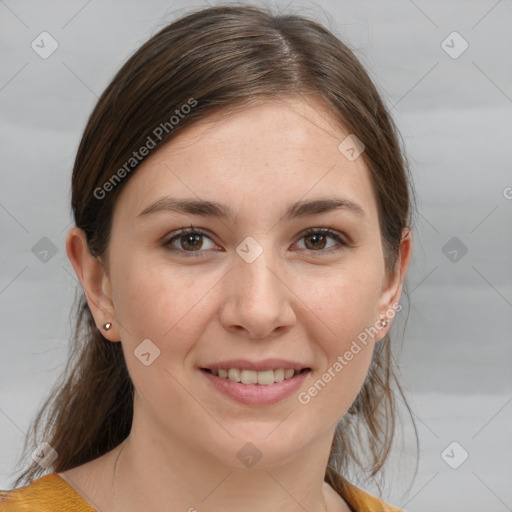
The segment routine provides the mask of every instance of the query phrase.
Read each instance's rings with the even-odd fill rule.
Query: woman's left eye
[[[203,247],[204,239],[210,240],[212,247],[215,245],[209,236],[202,230],[191,226],[190,228],[183,229],[163,243],[165,247],[172,247],[171,251],[179,252],[192,253],[196,252],[198,256],[202,251],[208,249]],[[338,249],[348,245],[338,233],[328,228],[309,228],[306,232],[302,233],[299,241],[304,240],[308,241],[305,245],[305,249],[311,253],[326,252],[327,239],[330,238],[336,242],[340,246]],[[175,242],[181,245],[181,249],[176,248]],[[196,254],[188,254],[191,256]]]
[[[340,246],[349,246],[338,233],[328,228],[311,228],[302,234],[301,240],[303,239],[312,241],[313,242],[305,245],[311,246],[305,248],[311,252],[320,252],[316,249],[325,249],[326,242],[327,238],[331,238]],[[313,249],[309,248],[313,246]]]

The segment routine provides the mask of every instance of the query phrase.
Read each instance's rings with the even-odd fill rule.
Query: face
[[[115,327],[104,336],[121,341],[128,369],[136,389],[135,410],[143,425],[226,463],[241,466],[237,452],[250,440],[271,464],[291,459],[319,439],[332,439],[333,429],[355,399],[366,377],[375,342],[387,333],[378,323],[400,297],[402,278],[386,275],[375,198],[362,156],[351,162],[337,147],[350,134],[337,125],[319,99],[308,101],[288,99],[249,107],[223,119],[215,118],[193,125],[151,155],[125,185],[115,205],[108,257],[109,271],[103,276],[101,301],[111,299],[111,318],[89,301],[99,326],[111,319]],[[262,362],[263,369],[307,369],[295,377],[276,384],[247,385],[218,377],[203,370],[239,366],[242,371]],[[176,200],[212,203],[182,211],[176,208]],[[244,379],[280,377],[279,372],[244,373]],[[339,201],[337,208],[317,201]]]

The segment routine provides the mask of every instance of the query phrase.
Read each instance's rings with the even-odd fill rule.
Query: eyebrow
[[[164,211],[169,211],[196,215],[208,217],[216,217],[230,221],[234,221],[236,217],[235,212],[228,206],[215,201],[211,201],[191,199],[182,199],[167,197],[162,197],[151,204],[138,214],[137,217],[144,216],[155,212]],[[364,218],[365,213],[362,207],[356,203],[346,198],[321,198],[308,201],[299,201],[289,206],[285,212],[282,220],[287,220],[319,214],[341,209]]]

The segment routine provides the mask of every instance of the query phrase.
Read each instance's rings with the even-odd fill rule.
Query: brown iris
[[[308,249],[313,250],[318,249],[322,249],[325,247],[325,242],[326,236],[325,234],[314,234],[306,237],[305,238],[305,244]],[[324,243],[321,247],[319,244],[315,244],[311,247],[308,246],[307,240],[310,239],[314,239],[318,240],[319,238],[323,240],[320,241],[324,242]]]

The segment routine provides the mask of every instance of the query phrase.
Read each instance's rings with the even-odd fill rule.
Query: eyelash
[[[326,235],[331,237],[341,246],[335,249],[331,248],[326,250],[317,250],[305,249],[307,251],[315,256],[319,255],[320,256],[329,252],[337,251],[349,246],[337,232],[327,228],[310,228],[301,234],[299,240],[314,235]],[[173,252],[183,253],[188,254],[184,257],[201,257],[204,250],[192,251],[188,251],[174,248],[170,246],[175,240],[185,236],[188,236],[198,234],[205,236],[211,240],[211,237],[203,230],[195,227],[191,225],[189,228],[185,228],[177,232],[173,233],[171,237],[166,240],[163,245]]]

